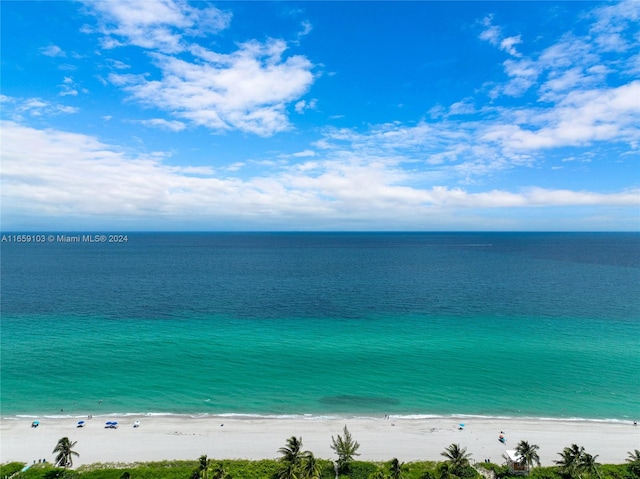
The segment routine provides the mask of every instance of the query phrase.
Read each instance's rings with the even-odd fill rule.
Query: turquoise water
[[[2,244],[2,415],[74,415],[126,413],[313,415],[470,415],[630,419],[640,417],[640,352],[640,237],[633,234],[394,234],[133,234],[127,244]]]

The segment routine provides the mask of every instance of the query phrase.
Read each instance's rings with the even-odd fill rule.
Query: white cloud
[[[382,157],[363,159],[357,154],[334,155],[287,167],[282,164],[274,170],[266,170],[251,178],[244,179],[219,175],[210,167],[172,167],[164,164],[162,153],[153,156],[129,154],[88,136],[55,130],[39,130],[12,122],[3,122],[1,130],[3,149],[2,193],[3,213],[13,217],[90,218],[93,222],[103,218],[131,218],[140,226],[146,221],[180,222],[187,218],[198,221],[244,221],[245,225],[269,223],[318,226],[329,222],[347,227],[357,220],[361,225],[388,224],[404,224],[419,228],[425,215],[446,218],[455,212],[467,210],[480,214],[478,209],[557,207],[562,206],[639,207],[638,189],[607,194],[584,191],[546,189],[534,187],[517,191],[492,190],[476,192],[436,185],[422,187],[412,186],[413,178],[394,161]]]
[[[67,55],[66,54],[59,46],[55,45],[49,45],[49,46],[41,48],[40,50],[43,55],[53,57],[64,57]]]
[[[623,52],[637,47],[637,38],[634,39],[634,29],[637,33],[637,26],[640,21],[640,3],[636,0],[623,0],[623,1],[595,9],[593,15],[596,20],[590,30],[591,34],[595,36],[595,43],[603,50],[609,52]]]
[[[636,81],[616,88],[576,91],[568,94],[552,109],[532,111],[524,115],[522,122],[497,123],[486,128],[482,139],[490,142],[498,141],[505,150],[531,150],[569,146],[581,146],[600,141],[616,141],[628,143],[630,147],[635,149],[640,141],[640,126],[637,121],[640,116],[640,81]]]
[[[483,40],[487,41],[494,45],[498,45],[501,35],[501,28],[492,24],[493,17],[490,15],[483,19],[480,23],[486,28],[480,33],[479,38]]]
[[[111,68],[120,70],[129,69],[131,68],[131,65],[125,63],[121,61],[113,59],[107,59],[107,63]]]
[[[218,32],[226,28],[230,21],[232,15],[211,6],[200,8],[190,6],[185,2],[170,0],[153,0],[149,1],[131,0],[100,0],[87,2],[87,6],[99,16],[100,24],[99,30],[104,36],[102,42],[104,48],[109,49],[128,44],[168,53],[178,53],[186,48],[183,38],[197,36],[205,33]]]
[[[493,18],[492,16],[486,16],[480,23],[484,28],[478,37],[481,39],[487,41],[493,45],[497,46],[500,50],[504,51],[513,56],[519,57],[522,55],[516,50],[515,45],[522,43],[520,34],[516,36],[504,37],[501,27],[492,24]]]
[[[466,99],[453,103],[449,108],[448,115],[465,115],[469,114],[476,113],[476,110],[474,106],[472,98],[464,98]]]
[[[500,49],[508,53],[513,56],[519,57],[522,55],[515,49],[515,45],[521,43],[521,36],[519,35],[505,38],[501,40],[500,45]]]
[[[76,113],[80,110],[76,107],[73,107],[50,102],[37,97],[31,98],[21,98],[2,95],[0,99],[2,103],[2,108],[4,115],[16,121],[22,121],[26,116],[35,117],[44,117],[62,114],[71,114]]]
[[[219,53],[194,42],[201,34],[221,31],[229,25],[232,15],[210,6],[198,8],[181,1],[167,0],[140,1],[136,0],[103,0],[86,4],[98,17],[104,48],[115,48],[122,45],[133,45],[144,48],[161,73],[160,78],[151,78],[148,73],[141,74],[112,72],[108,78],[111,83],[125,89],[133,99],[168,112],[181,120],[186,120],[196,125],[220,131],[235,129],[267,137],[290,127],[286,111],[289,103],[296,101],[308,90],[314,78],[311,61],[300,55],[285,56],[287,45],[283,40],[249,41],[241,44],[231,53]],[[295,106],[298,111],[314,108],[316,99]],[[119,61],[111,60],[111,67],[121,70],[130,66]],[[309,22],[303,22],[304,34],[312,28]]]
[[[296,55],[284,58],[286,43],[281,40],[270,40],[264,43],[254,41],[241,44],[238,50],[230,54],[221,54],[193,46],[192,53],[202,61],[191,63],[175,57],[154,53],[155,62],[162,72],[162,78],[158,80],[147,80],[143,75],[125,75],[113,73],[109,78],[112,83],[121,86],[139,101],[170,112],[180,118],[188,120],[196,125],[218,130],[224,130],[233,128],[267,137],[290,126],[285,112],[287,104],[294,101],[306,92],[313,81],[312,64],[304,57]]]
[[[503,38],[501,29],[491,24],[492,18],[488,16],[480,22],[485,29],[479,36],[514,56],[504,62],[504,69],[510,80],[494,89],[492,93],[494,98],[502,94],[510,96],[520,96],[535,86],[539,86],[538,92],[542,101],[557,101],[570,91],[588,89],[605,84],[607,75],[617,72],[628,75],[633,75],[640,71],[640,60],[637,53],[621,57],[620,52],[634,53],[633,49],[639,42],[637,27],[640,16],[640,3],[636,0],[625,0],[618,3],[594,9],[589,16],[595,20],[590,27],[588,35],[577,35],[569,31],[557,41],[535,56],[524,57],[514,49],[514,45],[521,42],[520,36]]]
[[[59,92],[59,96],[78,96],[78,86],[72,77],[64,77],[62,84],[57,86],[62,90]],[[86,94],[86,90],[82,90],[85,92]]]
[[[301,25],[302,26],[302,30],[298,33],[298,37],[300,37],[308,35],[313,29],[313,28],[312,24],[308,21],[303,21]]]
[[[315,151],[311,150],[303,150],[305,151],[298,152],[293,154],[292,156],[297,157],[312,157],[316,156],[316,155]]]
[[[316,109],[317,105],[317,99],[313,99],[308,102],[304,100],[301,100],[296,103],[294,108],[296,112],[300,114],[304,113],[305,110],[311,110]]]
[[[413,125],[396,122],[372,126],[365,131],[345,128],[327,128],[323,138],[313,143],[316,148],[326,151],[335,158],[355,155],[362,159],[383,157],[387,165],[401,165],[408,171],[415,169],[411,174],[416,181],[426,178],[457,185],[483,184],[493,176],[510,169],[537,166],[545,157],[544,151],[566,147],[586,148],[600,143],[607,146],[618,145],[620,154],[637,151],[640,146],[640,125],[637,120],[640,116],[640,80],[614,88],[600,88],[573,91],[565,85],[566,94],[557,96],[555,104],[537,106],[532,108],[506,107],[494,107],[473,111],[468,99],[451,106],[449,115],[429,122],[423,121]],[[458,118],[453,115],[462,112],[475,113],[471,118]],[[420,165],[429,166],[425,171]]]
[[[163,119],[151,119],[147,120],[141,120],[138,122],[146,126],[155,127],[176,132],[184,130],[186,126],[183,122],[177,121],[171,121]]]

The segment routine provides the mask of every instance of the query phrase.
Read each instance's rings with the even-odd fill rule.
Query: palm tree
[[[287,464],[292,464],[296,468],[300,465],[302,457],[302,437],[298,438],[293,436],[287,439],[286,446],[280,448],[278,452],[282,455],[280,461]]]
[[[293,463],[285,463],[283,468],[278,472],[277,477],[279,479],[299,479],[298,471],[296,467],[295,467]]]
[[[466,448],[461,448],[459,444],[452,444],[445,449],[446,450],[440,454],[448,459],[444,462],[451,466],[450,471],[453,475],[459,476],[462,474],[465,468],[469,467],[469,459],[472,455],[466,452]]]
[[[581,478],[583,473],[586,473],[590,476],[594,476],[600,479],[599,465],[596,461],[597,455],[593,456],[585,452],[584,447],[580,447],[573,443],[570,447],[565,447],[562,453],[558,453],[562,458],[558,461],[554,461],[559,467],[561,474],[569,478]]]
[[[191,475],[191,479],[208,479],[208,473],[209,465],[210,461],[208,460],[207,455],[201,455],[198,460],[198,467],[193,471]]]
[[[598,455],[593,456],[585,452],[581,455],[579,466],[580,470],[586,472],[592,476],[596,476],[599,479],[601,479],[599,468],[599,464],[595,461]]]
[[[640,450],[636,449],[635,448],[634,452],[628,452],[628,459],[625,461],[631,463],[637,462],[640,462]]]
[[[303,460],[301,469],[303,476],[307,479],[319,479],[321,471],[320,465],[318,464],[317,460],[312,452],[306,451],[303,455]]]
[[[629,463],[629,469],[631,473],[634,477],[640,477],[640,450],[636,449],[635,448],[634,452],[628,452],[628,459],[625,461]]]
[[[540,467],[540,459],[537,451],[539,448],[539,446],[533,444],[529,444],[527,441],[521,440],[518,444],[515,449],[516,452],[520,459],[520,464],[525,465],[528,469],[532,468],[534,463]]]
[[[53,453],[57,453],[55,464],[62,467],[72,467],[72,456],[80,457],[78,453],[72,450],[76,443],[77,442],[71,442],[68,437],[62,437],[58,442],[53,451]]]
[[[403,479],[402,468],[404,464],[405,463],[400,463],[398,459],[397,458],[393,458],[391,462],[390,467],[391,472],[390,477],[392,479]]]
[[[570,447],[565,447],[561,453],[557,453],[562,457],[559,461],[554,461],[559,467],[561,474],[571,478],[578,477],[580,470],[580,460],[584,451],[584,447],[578,447],[575,443]]]
[[[360,446],[358,442],[353,439],[345,424],[343,431],[344,437],[338,435],[336,440],[332,435],[332,445],[330,446],[338,456],[338,468],[340,472],[348,472],[351,462],[354,460],[354,456],[359,456],[360,454],[356,452]]]

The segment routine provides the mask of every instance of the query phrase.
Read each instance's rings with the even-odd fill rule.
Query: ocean
[[[373,416],[391,415],[568,418],[629,420],[640,418],[640,237],[638,233],[129,233],[118,242],[101,242],[99,235],[69,235],[70,242],[59,235],[18,243],[4,232],[1,246],[1,411],[2,417],[131,414]]]

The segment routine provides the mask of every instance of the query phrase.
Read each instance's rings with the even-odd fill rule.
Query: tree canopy
[[[360,455],[357,451],[360,446],[358,442],[354,440],[346,425],[343,427],[343,436],[339,435],[335,439],[332,435],[332,440],[331,449],[334,450],[338,457],[337,464],[338,462],[338,468],[340,472],[347,472],[352,462],[354,461],[355,457]]]

